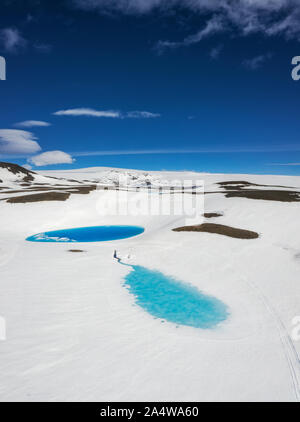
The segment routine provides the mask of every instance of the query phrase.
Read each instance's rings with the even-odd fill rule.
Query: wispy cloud
[[[256,70],[259,68],[266,62],[272,58],[272,54],[270,53],[266,53],[268,54],[260,55],[256,56],[250,59],[247,59],[243,61],[242,65],[250,70]]]
[[[296,152],[300,151],[300,145],[281,145],[279,146],[268,146],[254,147],[234,148],[226,147],[204,148],[188,148],[168,149],[168,148],[140,150],[136,149],[132,150],[105,150],[83,151],[76,151],[65,153],[71,157],[107,156],[139,155],[156,155],[163,154],[167,155],[172,154],[239,154],[275,152]],[[3,148],[1,130],[0,131],[0,157],[4,158],[8,158],[12,156],[15,158],[23,158],[36,153],[40,151],[41,149],[37,143],[39,150],[33,150],[38,148],[24,148],[24,143],[21,149],[19,144],[17,148]],[[300,163],[272,163],[267,165],[297,166],[300,165]],[[65,163],[71,163],[70,159],[66,159]]]
[[[73,5],[84,10],[98,10],[103,13],[114,12],[119,12],[127,14],[141,14],[151,12],[154,8],[159,7],[164,3],[166,3],[166,0],[76,0],[72,0]],[[172,0],[167,0],[170,3],[176,3]]]
[[[124,114],[123,117],[128,118],[142,119],[157,118],[161,116],[160,114],[146,111],[132,111]]]
[[[0,129],[0,154],[33,154],[39,152],[41,148],[37,141],[38,138],[32,133],[27,131],[14,129]]]
[[[5,52],[12,53],[17,53],[26,47],[27,43],[27,42],[23,37],[17,28],[9,28],[9,27],[0,30],[0,46]]]
[[[300,166],[300,163],[272,163],[268,165],[277,166]]]
[[[6,28],[0,29],[0,51],[2,50],[7,53],[17,54],[25,50],[27,47],[32,49],[39,53],[50,53],[53,47],[51,45],[43,43],[29,41],[23,37],[22,33],[17,28],[13,27],[8,27]]]
[[[108,156],[135,155],[163,154],[221,154],[244,153],[258,153],[273,152],[296,151],[300,151],[300,145],[280,145],[271,147],[267,146],[255,147],[234,148],[226,147],[204,148],[189,148],[167,149],[160,148],[162,149],[134,150],[112,150],[71,152],[70,154],[75,157],[86,156]]]
[[[51,52],[53,48],[53,46],[49,44],[39,43],[38,42],[33,44],[33,47],[37,52],[47,54]]]
[[[173,41],[159,41],[156,46],[156,48],[159,53],[163,53],[167,49],[173,49],[182,46],[187,46],[198,43],[204,39],[217,33],[224,32],[225,28],[224,22],[222,18],[218,16],[214,16],[209,20],[208,20],[203,28],[195,34],[190,35],[183,40],[175,42]]]
[[[47,122],[43,121],[32,120],[29,120],[20,122],[14,124],[15,127],[21,127],[25,128],[36,127],[46,127],[51,126],[51,124]]]
[[[156,11],[162,13],[177,8],[176,13],[180,13],[180,9],[184,9],[194,17],[198,16],[202,19],[210,14],[223,23],[222,26],[229,34],[234,31],[237,35],[246,36],[250,34],[260,33],[266,36],[281,36],[287,39],[293,39],[300,40],[300,4],[299,0],[73,0],[73,5],[78,8],[85,10],[97,11],[100,13],[120,13],[128,15],[142,15]],[[203,28],[196,34],[186,38],[182,41],[160,41],[158,48],[160,52],[170,48],[175,48],[179,46],[185,46],[199,42],[205,37],[214,35],[217,31],[209,30],[209,19],[207,23],[208,27],[203,33]]]
[[[28,163],[37,166],[44,166],[58,164],[71,164],[75,161],[70,154],[64,152],[59,150],[54,150],[56,151],[48,151],[32,157],[28,159]]]
[[[122,119],[127,118],[144,119],[155,118],[160,117],[160,114],[146,111],[135,111],[125,112],[110,110],[98,110],[90,108],[76,108],[74,109],[61,110],[54,113],[53,114],[57,116],[76,116],[74,117],[83,116],[91,117],[106,118],[117,118]]]
[[[217,60],[219,57],[223,49],[223,45],[219,45],[211,49],[210,53],[209,54],[210,58],[213,60]]]

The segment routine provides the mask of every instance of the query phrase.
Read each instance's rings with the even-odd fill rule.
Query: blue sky
[[[108,166],[155,170],[191,170],[234,173],[300,174],[300,121],[299,117],[300,83],[291,78],[291,58],[300,54],[300,4],[292,0],[255,0],[250,7],[247,0],[226,1],[186,0],[64,0],[52,2],[30,0],[21,2],[5,0],[0,19],[0,53],[7,61],[7,81],[0,81],[0,160],[30,165],[35,169],[77,168],[91,166]]]

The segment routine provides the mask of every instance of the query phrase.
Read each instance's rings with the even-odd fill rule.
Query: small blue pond
[[[197,328],[210,329],[215,327],[227,318],[229,314],[227,306],[221,301],[214,297],[206,295],[194,287],[167,276],[157,271],[153,271],[143,267],[134,265],[131,272],[125,277],[125,285],[128,289],[135,297],[136,303],[148,312],[154,317],[169,321],[173,323]]]
[[[35,242],[66,242],[64,243],[73,242],[93,242],[108,241],[124,239],[139,235],[144,232],[144,228],[137,226],[121,226],[116,225],[112,226],[102,226],[86,227],[66,229],[60,230],[41,233],[29,237],[25,240]]]

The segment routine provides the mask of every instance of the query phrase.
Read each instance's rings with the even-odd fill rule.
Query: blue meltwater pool
[[[129,265],[132,269],[129,274],[125,277],[125,285],[130,293],[134,295],[136,304],[141,307],[154,317],[180,325],[190,326],[195,328],[212,329],[227,318],[229,314],[227,306],[223,302],[212,296],[205,295],[195,287],[177,280],[158,271],[153,271],[141,266]]]
[[[116,225],[112,226],[99,226],[75,228],[46,232],[36,234],[27,238],[26,241],[37,242],[59,242],[63,243],[76,242],[100,242],[124,239],[139,235],[144,232],[144,228],[137,226],[127,226]]]

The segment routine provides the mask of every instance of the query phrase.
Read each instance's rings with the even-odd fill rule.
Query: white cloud
[[[72,164],[75,160],[69,154],[62,151],[57,150],[55,151],[48,151],[32,157],[27,162],[36,166],[44,166],[56,164]]]
[[[97,110],[90,108],[77,108],[73,109],[61,110],[54,113],[54,115],[61,116],[85,116],[98,117],[119,118],[121,117],[120,112],[116,111],[110,111],[112,110],[106,111]]]
[[[97,117],[114,118],[118,118],[122,119],[127,118],[153,118],[160,117],[160,114],[148,112],[149,111],[132,111],[124,113],[118,111],[106,110],[97,110],[90,108],[78,108],[74,109],[61,110],[52,114],[59,116],[82,116]]]
[[[29,164],[25,164],[21,166],[28,170],[32,170],[32,166]]]
[[[19,122],[15,124],[14,125],[14,126],[19,127],[29,128],[32,127],[46,127],[51,126],[51,124],[47,122],[42,121],[30,120],[26,120],[28,121]]]
[[[22,130],[12,129],[0,129],[0,153],[9,154],[32,154],[36,153],[42,149],[36,141],[37,138],[30,132]]]
[[[26,46],[27,42],[22,36],[18,29],[14,28],[5,28],[0,30],[0,45],[6,52],[13,53],[17,53],[18,51]]]
[[[272,54],[270,53],[266,53],[268,54],[256,56],[250,59],[245,60],[243,61],[243,65],[247,68],[251,70],[255,70],[261,67],[264,63],[272,58]]]
[[[75,7],[87,10],[97,10],[101,13],[112,13],[135,14],[139,15],[153,12],[154,10],[164,13],[164,12],[177,7],[184,8],[194,16],[197,15],[201,17],[210,13],[221,20],[226,27],[226,31],[234,31],[243,35],[247,35],[253,33],[261,33],[267,36],[281,35],[287,39],[300,39],[300,0],[72,0]],[[202,33],[203,29],[196,34],[181,41],[176,42],[168,41],[161,41],[158,47],[165,48],[189,45],[201,41],[203,37],[215,34],[217,32]],[[176,13],[180,13],[177,9]]]

